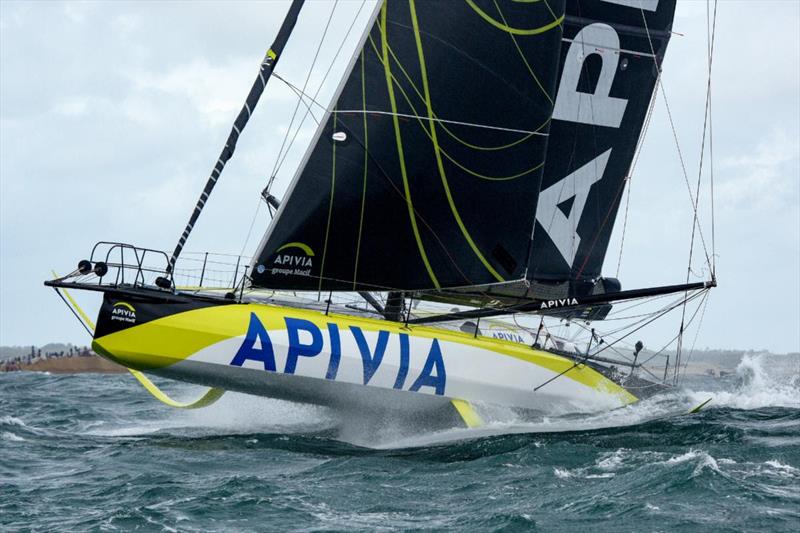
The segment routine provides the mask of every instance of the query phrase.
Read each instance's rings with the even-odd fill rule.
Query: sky
[[[1,2],[0,7],[0,346],[65,342],[87,344],[89,339],[54,292],[41,284],[52,272],[69,273],[98,240],[123,241],[166,251],[174,247],[285,12],[289,2]],[[712,291],[697,342],[698,347],[800,351],[800,2],[719,0],[712,83],[713,162],[715,186],[715,242],[718,288]],[[631,183],[630,204],[619,276],[625,289],[682,282],[686,277],[692,210],[663,95],[659,95],[650,128]],[[253,219],[294,109],[295,96],[284,84],[271,82],[186,247],[190,251],[251,255],[269,221],[262,208]],[[664,89],[689,179],[694,184],[698,174],[707,78],[706,1],[679,1],[671,40],[663,68]],[[371,10],[371,1],[342,0],[338,5],[309,87],[316,90],[329,63],[334,65],[319,94],[322,101],[332,92]],[[276,72],[301,86],[334,3],[321,0],[308,3]],[[308,119],[278,173],[274,190],[280,197],[313,131]],[[616,277],[623,217],[618,218],[603,274]],[[701,194],[700,220],[709,249],[712,241],[707,172]],[[99,307],[97,294],[81,294],[78,301],[91,313]],[[691,280],[708,277],[696,253]],[[674,320],[658,327],[675,329]],[[356,31],[346,33],[354,18]],[[343,52],[334,60],[343,39]]]

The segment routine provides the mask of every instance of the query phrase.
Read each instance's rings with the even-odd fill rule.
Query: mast
[[[207,200],[214,188],[226,164],[233,155],[238,139],[248,122],[257,104],[295,26],[300,11],[305,0],[293,0],[286,16],[273,43],[267,52],[260,66],[258,75],[247,97],[244,105],[236,119],[223,149],[211,173],[183,232],[172,254],[167,269],[167,273],[172,273],[176,262]]]

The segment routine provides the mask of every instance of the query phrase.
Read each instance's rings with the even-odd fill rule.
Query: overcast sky
[[[20,345],[62,341],[86,344],[89,340],[51,289],[41,286],[52,270],[71,271],[99,239],[118,240],[166,250],[173,248],[288,5],[284,2],[121,2],[105,3],[1,2],[0,13],[0,345]],[[794,0],[770,2],[719,0],[713,83],[714,166],[716,185],[716,244],[719,287],[712,293],[697,346],[800,351],[800,3]],[[661,96],[633,179],[629,217],[619,277],[625,289],[682,282],[686,273],[692,209]],[[278,82],[269,88],[190,239],[187,250],[250,254],[268,223],[262,209],[247,247],[244,242],[261,192],[269,176],[294,105],[292,93]],[[706,2],[680,2],[664,67],[664,85],[690,179],[697,178],[706,78]],[[297,31],[277,69],[284,77],[301,86],[333,3],[319,0],[303,10]],[[329,65],[361,1],[340,1],[319,64]],[[304,129],[278,176],[275,191],[283,191],[312,130]],[[618,219],[603,274],[616,275],[622,225]],[[79,299],[88,309],[95,310],[100,297],[92,293]],[[710,216],[704,207],[701,220],[710,246]],[[363,27],[372,5],[365,5],[355,26]],[[323,72],[317,69],[309,87],[317,88]],[[695,261],[696,280],[704,276],[702,261]],[[335,82],[343,66],[338,63],[328,80]],[[355,33],[344,45],[352,51]],[[707,207],[707,188],[700,203]]]

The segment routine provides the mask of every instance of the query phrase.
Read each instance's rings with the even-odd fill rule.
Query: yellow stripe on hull
[[[618,406],[635,402],[637,398],[587,365],[576,366],[572,360],[514,342],[423,326],[410,326],[382,320],[261,304],[250,303],[213,306],[178,313],[127,328],[95,339],[93,347],[97,352],[125,366],[168,376],[170,368],[184,362],[209,363],[230,367],[235,355],[247,341],[246,336],[255,319],[274,346],[275,372],[380,388],[419,392],[468,401],[483,401],[521,407],[535,407],[541,398],[554,403],[562,396],[582,404],[610,400]],[[323,341],[324,349],[311,356],[303,353],[314,334]],[[265,369],[259,361],[239,362],[235,369],[242,372]],[[286,320],[300,322],[319,331],[288,332]],[[534,388],[550,378],[565,371],[564,375],[534,393]],[[331,377],[334,354],[341,369]],[[292,351],[292,342],[299,344],[291,364],[287,361]],[[179,379],[188,379],[184,372]]]

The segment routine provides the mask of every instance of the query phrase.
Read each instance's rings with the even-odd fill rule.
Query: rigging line
[[[249,243],[250,238],[256,221],[260,212],[262,201],[260,196],[257,201],[257,205],[249,226],[244,243],[241,250],[240,256],[243,256],[246,248]]]
[[[666,310],[680,305],[685,300],[685,296],[680,296],[676,299],[672,300],[667,304],[652,312],[640,315],[641,319],[616,329],[616,330],[607,331],[606,336],[610,337],[621,333],[646,321],[649,317],[663,313]],[[671,295],[663,295],[667,297]],[[651,297],[643,297],[647,299]]]
[[[318,290],[318,301],[321,297],[322,283],[329,239],[329,234],[331,223],[333,208],[335,191],[336,171],[336,148],[338,143],[334,142],[332,144],[332,159],[331,182],[331,186],[329,208],[325,232],[325,236],[320,270]],[[332,121],[334,132],[336,128],[337,116],[335,109],[334,109]]]
[[[555,13],[550,5],[548,0],[544,0],[544,3],[546,7],[552,16],[554,20],[558,20],[559,18]],[[565,15],[564,13],[559,21],[558,25],[562,27],[562,31],[563,33],[563,22]]]
[[[700,320],[697,328],[695,332],[695,336],[689,354],[683,367],[682,373],[679,379],[684,379],[685,377],[689,362],[690,362],[695,350],[695,348],[703,322],[705,314],[706,309],[708,304],[708,299],[706,296],[698,307],[698,310],[702,304],[702,311],[700,316]],[[697,311],[696,309],[695,314],[696,316]],[[693,315],[692,321],[694,317]],[[691,319],[690,322],[691,325]]]
[[[709,52],[709,58],[708,62],[709,66],[708,110],[709,132],[709,154],[710,176],[711,216],[711,230],[712,252],[711,256],[712,260],[711,271],[712,279],[716,279],[716,257],[715,234],[715,209],[713,151],[713,128],[711,94],[711,66],[714,52],[716,21],[717,17],[717,0],[714,0],[714,5]],[[707,21],[708,19],[708,1],[707,3]]]
[[[413,204],[411,199],[409,182],[406,170],[401,133],[398,117],[393,115],[393,121],[396,145],[408,212],[412,228],[421,258],[429,276],[435,287],[439,290],[440,284],[430,265],[417,225]],[[390,62],[388,56],[388,34],[386,23],[387,5],[385,1],[381,9],[381,20],[380,29],[382,42],[384,63],[384,71],[389,99],[392,111],[396,113],[397,109],[394,91],[393,77],[390,70]]]
[[[310,67],[303,85],[303,92],[308,84],[317,61],[331,23],[333,18],[334,13],[338,4],[338,0],[335,0],[320,40],[316,50]],[[293,111],[291,119],[277,156],[271,175],[274,176],[277,170],[286,143],[300,107],[300,100],[298,100]],[[268,184],[267,190],[269,190],[272,178]]]
[[[445,132],[452,138],[461,144],[472,149],[482,151],[496,151],[508,149],[520,144],[535,136],[549,136],[549,133],[541,133],[541,130],[545,128],[551,122],[551,118],[548,117],[543,123],[534,130],[529,132],[515,141],[503,145],[493,146],[479,146],[466,141],[447,128],[446,122],[439,119],[434,119],[439,122]],[[512,131],[503,127],[502,131]]]
[[[296,86],[287,80],[283,78],[276,73],[274,76],[292,90],[298,98],[301,103],[305,106],[307,112],[318,126],[320,125],[320,120],[316,116],[312,110],[310,104],[306,103],[306,95]]]
[[[675,309],[684,303],[680,302],[665,310],[637,327],[619,339],[609,344],[607,344],[600,350],[594,353],[594,356],[613,346],[620,342],[634,333]],[[710,289],[702,289],[702,290],[688,297],[688,302],[696,298],[701,294]]]
[[[706,95],[704,114],[704,118],[700,150],[697,182],[695,194],[695,210],[697,210],[700,197],[700,189],[702,177],[708,122],[710,115],[711,81],[711,75],[713,51],[713,35],[708,34],[708,69]],[[693,248],[695,236],[695,225],[693,225],[690,242],[689,263],[689,270],[691,270],[691,264]],[[707,30],[709,25],[708,0],[707,2]],[[710,269],[713,270],[711,261],[707,259],[707,263]],[[689,276],[689,272],[687,272],[687,281]]]
[[[500,131],[541,136],[546,138],[549,134],[540,132],[542,125],[537,130],[531,131],[472,123],[438,118],[434,113],[433,121],[441,125],[446,124],[451,124]],[[397,116],[401,118],[407,118],[421,120],[430,120],[427,116],[421,116],[417,114],[408,114],[366,109],[347,109],[336,111],[340,114],[355,114],[376,115]],[[505,146],[491,148],[483,147],[475,148],[481,150],[498,150],[518,143],[522,141],[515,141],[515,143]],[[399,81],[393,76],[395,83],[399,86]]]
[[[452,213],[465,239],[474,253],[487,270],[496,280],[501,282],[506,281],[492,266],[481,252],[463,222],[454,202],[441,158],[439,145],[436,133],[436,127],[433,121],[433,112],[427,76],[427,72],[414,0],[409,0],[409,6],[418,53],[425,100],[430,121],[431,138],[442,184]]]
[[[710,119],[710,109],[713,53],[716,16],[716,4],[715,2],[714,21],[713,28],[709,28],[710,24],[709,2],[707,0],[706,5],[707,47],[708,70],[707,79],[706,98],[704,114],[703,133],[701,141],[700,159],[698,173],[695,208],[695,217],[696,219],[697,204],[699,204],[700,188],[702,176],[702,170],[705,151],[705,144],[707,124]],[[682,335],[679,341],[673,380],[676,384],[680,376],[681,351],[683,344]],[[687,271],[687,281],[691,273],[691,265],[696,223],[693,225]],[[706,250],[706,257],[707,263],[712,273],[712,278],[715,278],[714,264],[709,258]],[[683,368],[684,375],[694,349],[693,344]],[[683,313],[680,330],[681,334],[685,331],[684,326],[684,321],[686,310],[685,303]],[[696,333],[694,343],[698,339],[699,329]],[[712,258],[714,251],[714,245],[712,239]],[[713,233],[713,215],[712,217],[712,237]],[[705,305],[702,313],[705,314]]]
[[[627,226],[629,211],[632,182],[632,177],[628,176],[626,179],[628,186],[626,192],[626,198],[624,215],[623,220],[623,225],[620,244],[620,248],[618,258],[618,262],[615,276],[618,280],[620,271]]]
[[[615,340],[622,340],[625,336],[625,332],[645,322],[653,316],[659,316],[665,312],[665,311],[678,306],[682,304],[685,298],[682,296],[677,299],[670,301],[670,303],[656,310],[649,313],[636,316],[634,321],[616,329],[608,331],[604,333],[604,338]],[[617,335],[623,335],[623,337],[617,337]]]
[[[70,304],[67,300],[62,294],[57,287],[53,287],[55,291],[69,309],[89,335],[93,337],[94,334],[84,322],[75,310]]]
[[[472,281],[460,267],[444,243],[442,239],[420,212],[414,208],[414,212],[416,216],[422,224],[430,233],[453,267],[463,279],[466,285],[473,285]],[[404,204],[406,201],[404,194],[391,179],[379,161],[375,160],[367,151],[370,161],[378,170],[380,175],[391,189],[400,199]],[[377,290],[382,290],[393,291],[404,290],[397,287],[387,287],[375,286]],[[351,134],[351,138],[358,142],[366,152],[366,147],[358,140],[357,136]],[[477,294],[487,297],[490,296],[484,291],[477,291]],[[352,282],[352,280],[333,280],[340,281]]]
[[[540,131],[549,124],[551,120],[549,116],[542,124],[532,131],[493,126],[441,119],[432,111],[433,117],[451,137],[460,143],[470,148],[482,151],[495,151],[509,148],[527,140],[535,135],[539,136],[548,137],[550,133],[543,133]],[[458,125],[475,127],[500,131],[526,134],[525,136],[515,141],[504,145],[488,147],[478,146],[463,140],[446,127],[447,123]],[[399,59],[390,46],[389,49],[390,54],[412,88],[423,103],[425,100],[411,77],[403,66]],[[420,118],[415,116],[408,116],[408,118]],[[375,47],[374,41],[371,46]]]
[[[693,224],[697,225],[699,234],[708,265],[712,264],[711,263],[705,242],[704,235],[699,223],[697,208],[697,203],[692,192],[685,163],[680,146],[676,129],[669,105],[663,81],[661,81],[661,70],[658,64],[656,57],[653,60],[658,76],[656,82],[657,86],[661,91],[678,155],[691,204],[693,208]],[[641,7],[640,9],[650,49],[654,56],[655,56],[654,47],[644,11]]]
[[[235,119],[223,148],[190,215],[187,223],[168,261],[165,272],[170,276],[180,255],[212,192],[226,165],[234,155],[237,143],[242,132],[248,123],[265,89],[269,78],[274,69],[295,26],[301,9],[305,0],[293,0],[276,36],[272,46],[267,51],[259,67],[258,76],[249,91],[244,104]]]
[[[542,85],[541,82],[534,72],[527,59],[523,53],[513,33],[508,33],[519,55],[536,84],[550,103],[551,107],[554,106],[554,102],[551,96]],[[498,0],[494,0],[494,4],[499,14],[503,24],[508,24],[506,20],[497,1]]]
[[[445,150],[440,147],[439,150],[448,160],[465,172],[475,177],[489,181],[508,181],[519,178],[536,171],[543,167],[544,162],[537,165],[532,168],[510,176],[487,176],[471,170],[461,164],[448,154]],[[426,127],[410,98],[397,79],[390,71],[389,75],[407,103],[411,108],[414,113],[410,118],[416,118],[423,130],[433,143],[433,137]],[[403,115],[396,112],[395,108],[391,114],[395,118]],[[387,63],[383,66],[388,69]]]
[[[635,175],[635,170],[644,145],[645,139],[649,130],[658,93],[655,89],[651,97],[642,132],[636,147],[634,159],[628,176],[627,177],[628,183],[626,203],[618,262],[616,273],[615,277],[619,278],[627,225],[633,176]]]
[[[362,0],[361,4],[345,34],[316,91],[314,97],[310,97],[305,91],[305,87],[300,91],[314,103],[320,106],[328,114],[331,110],[317,102],[317,98],[323,87],[347,40],[352,32],[352,30],[367,0]],[[287,147],[282,159],[279,157],[276,161],[280,160],[269,179],[266,190],[269,191],[278,173],[282,167],[307,117],[310,110],[307,110],[301,120],[299,125]],[[286,131],[288,136],[289,130]]]
[[[638,315],[634,315],[627,317],[620,317],[619,315],[632,309],[643,305],[647,303],[661,299],[668,298],[669,294],[652,297],[646,297],[638,299],[640,301],[633,300],[632,305],[621,307],[611,312],[610,317],[612,318],[605,318],[604,321],[613,320],[617,320],[635,318],[642,316],[649,313],[645,313]]]
[[[588,252],[586,254],[583,262],[575,277],[576,279],[580,277],[592,256],[592,253],[598,241],[605,226],[608,222],[613,211],[614,211],[613,206],[619,202],[626,180],[622,180],[619,186],[616,194],[608,209],[600,226],[594,234],[594,238]]]
[[[540,27],[527,29],[514,28],[499,22],[490,16],[478,7],[473,0],[466,0],[467,4],[483,19],[488,23],[497,28],[506,32],[521,35],[536,35],[541,34],[561,25],[566,15],[557,18],[551,9],[550,11],[554,17],[553,21]]]
[[[713,43],[709,34],[708,53],[708,70],[703,129],[701,141],[697,183],[696,188],[693,208],[694,214],[691,236],[686,278],[688,282],[692,272],[692,262],[696,230],[700,227],[697,214],[700,197],[700,188],[702,177],[702,171],[705,152],[705,143],[709,113],[709,107],[711,86],[712,50]],[[678,340],[678,348],[676,354],[676,358],[675,367],[673,373],[673,382],[677,384],[681,366],[683,339],[682,335],[685,330],[686,302],[684,304],[679,331],[681,335]],[[712,264],[703,239],[703,246],[709,268],[713,270]],[[708,1],[707,3],[707,32],[709,25]],[[702,230],[700,234],[702,240]]]
[[[303,90],[296,85],[281,77],[276,74],[274,75],[279,79],[295,92],[295,94],[304,99],[309,100],[311,104],[315,105],[324,113],[333,112],[333,108],[327,108],[317,100],[311,95],[309,93],[303,92]],[[307,108],[310,107],[309,104],[305,104]],[[337,109],[338,114],[342,112]]]
[[[585,333],[591,333],[595,329],[576,321],[571,322]],[[633,359],[631,357],[621,352],[615,348],[611,348],[612,352],[613,352],[620,357],[630,362]],[[595,332],[595,337],[596,337],[605,343],[605,339],[608,338],[608,335],[598,331],[599,332]],[[582,333],[578,330],[571,340],[572,344],[576,344],[578,337]]]
[[[676,351],[676,358],[675,367],[673,371],[673,384],[677,385],[679,379],[682,356],[683,336],[690,327],[696,317],[702,306],[704,316],[705,310],[705,304],[707,301],[708,294],[705,294],[702,301],[695,309],[688,322],[684,325],[682,321],[680,332],[673,338],[673,342],[677,337],[678,343],[678,347]],[[684,365],[684,370],[689,360],[694,349],[694,343],[688,355],[687,361]],[[694,342],[696,342],[699,329],[696,332]],[[688,302],[684,302],[683,305],[685,310]],[[702,324],[702,317],[701,319],[701,326]]]
[[[356,290],[359,260],[366,200],[366,194],[369,156],[368,147],[368,132],[367,115],[363,114],[364,140],[363,144],[364,150],[364,162],[362,194],[358,233],[354,265],[353,286],[353,290]],[[366,109],[365,69],[364,67],[365,57],[363,47],[360,54],[361,58],[361,78],[362,100],[362,107]]]
[[[678,337],[678,335],[674,335],[671,339],[649,358],[641,363],[641,367],[647,363],[654,358],[664,352],[669,346],[673,344]],[[681,297],[678,302],[676,300],[675,306],[683,304],[685,298]],[[690,324],[694,319],[694,315],[690,320]]]

